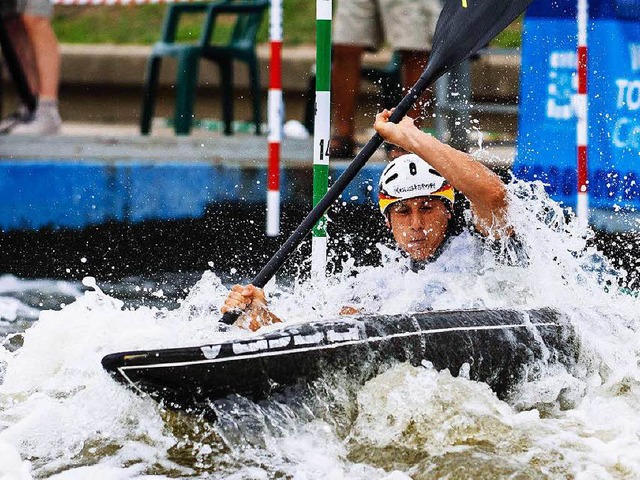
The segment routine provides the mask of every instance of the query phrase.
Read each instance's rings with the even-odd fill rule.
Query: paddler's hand
[[[390,117],[394,109],[385,109],[376,115],[375,121],[373,127],[387,142],[392,143],[408,151],[413,151],[412,147],[413,143],[412,139],[415,134],[421,131],[415,126],[414,121],[411,117],[406,116],[397,124],[390,121]]]
[[[250,284],[245,286],[239,285],[234,285],[231,290],[221,310],[223,314],[229,311],[242,311],[251,305],[258,306],[267,306],[267,301],[263,290]]]
[[[229,311],[241,311],[241,315],[235,323],[239,327],[255,331],[263,326],[281,322],[279,318],[270,312],[267,307],[267,302],[265,294],[263,290],[253,285],[249,285],[243,286],[234,284],[224,304],[220,309],[223,314]]]

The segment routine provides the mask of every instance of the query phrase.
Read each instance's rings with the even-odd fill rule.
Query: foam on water
[[[62,281],[38,280],[22,280],[10,275],[1,275],[0,280],[0,322],[15,322],[19,320],[29,321],[37,319],[41,309],[59,307],[60,302],[72,301],[82,293],[73,283]]]
[[[394,313],[425,308],[555,307],[569,317],[581,340],[580,364],[570,371],[556,364],[536,374],[505,402],[497,398],[486,385],[431,368],[397,365],[359,388],[344,388],[348,381],[316,385],[304,395],[286,395],[258,404],[239,398],[216,402],[220,421],[214,424],[202,417],[172,412],[116,383],[100,368],[103,355],[116,351],[200,345],[250,332],[217,332],[218,308],[228,291],[213,273],[207,272],[175,311],[148,307],[126,309],[122,301],[103,293],[93,279],[85,280],[86,291],[73,287],[77,300],[58,311],[43,311],[37,323],[23,333],[23,346],[16,350],[0,348],[0,479],[55,478],[59,479],[177,477],[275,478],[398,479],[514,475],[548,478],[631,478],[640,468],[640,299],[617,292],[621,274],[587,245],[586,235],[573,223],[566,224],[562,210],[546,198],[540,185],[515,183],[510,186],[513,225],[529,255],[527,268],[503,266],[481,249],[465,260],[463,250],[480,248],[474,237],[461,237],[451,252],[419,273],[404,272],[398,254],[382,246],[385,267],[356,267],[352,262],[322,285],[299,283],[289,288],[271,287],[272,309],[291,323],[335,316],[340,306],[349,304],[367,311]]]

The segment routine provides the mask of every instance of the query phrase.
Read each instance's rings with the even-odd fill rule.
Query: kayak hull
[[[504,397],[518,383],[534,375],[541,363],[559,362],[568,365],[576,362],[578,347],[573,330],[557,311],[544,308],[536,310],[476,310],[440,311],[395,315],[374,315],[284,326],[280,329],[246,338],[214,344],[191,347],[114,353],[103,357],[102,366],[118,380],[175,408],[190,408],[234,394],[260,400],[271,393],[302,382],[311,382],[329,372],[343,372],[351,379],[363,383],[397,361],[418,365],[427,360],[438,370],[447,369],[455,376],[464,364],[469,364],[469,378],[487,383],[499,396]]]

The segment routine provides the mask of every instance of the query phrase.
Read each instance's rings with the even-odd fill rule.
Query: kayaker
[[[456,190],[468,200],[472,216],[472,227],[478,235],[493,241],[512,233],[507,221],[507,210],[508,204],[506,187],[498,176],[471,156],[442,143],[434,137],[418,129],[410,117],[405,117],[398,125],[389,121],[392,111],[385,109],[376,116],[374,128],[386,141],[413,153],[403,155],[390,162],[381,175],[379,185],[379,206],[382,213],[397,245],[410,259],[410,268],[415,271],[425,264],[436,260],[450,245],[455,233],[455,226],[460,223],[455,205],[456,201]],[[243,311],[236,324],[254,330],[264,325],[281,322],[269,309],[263,290],[252,285],[234,285],[221,309],[222,314],[233,309]],[[345,306],[340,313],[345,314],[359,313],[357,309]]]

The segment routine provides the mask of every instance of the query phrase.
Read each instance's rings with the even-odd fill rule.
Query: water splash
[[[207,271],[175,310],[146,306],[132,308],[102,290],[94,279],[85,279],[85,290],[75,285],[68,290],[77,300],[58,311],[43,311],[37,323],[22,334],[22,348],[0,348],[0,478],[140,478],[150,474],[165,478],[207,478],[212,474],[228,478],[441,478],[448,475],[469,478],[506,475],[551,478],[631,478],[640,468],[640,299],[617,291],[626,274],[615,268],[590,245],[589,232],[581,230],[543,191],[542,185],[516,182],[509,186],[512,224],[528,254],[528,267],[510,267],[496,261],[473,236],[460,236],[450,253],[418,273],[406,272],[401,254],[386,246],[379,246],[385,267],[357,267],[351,258],[323,284],[304,282],[268,287],[273,311],[291,323],[334,317],[341,306],[350,304],[364,311],[394,313],[423,308],[482,308],[551,306],[564,312],[581,338],[580,364],[570,371],[558,365],[540,371],[503,402],[484,385],[426,367],[395,366],[360,388],[342,378],[326,379],[301,392],[280,396],[258,404],[238,397],[215,403],[219,421],[213,424],[206,417],[168,411],[150,399],[139,396],[112,381],[99,365],[103,355],[116,351],[176,347],[210,343],[250,332],[220,332],[216,321],[227,290],[216,275]],[[20,280],[1,278],[0,283],[20,292]],[[510,244],[503,244],[504,255],[512,254]],[[474,249],[471,257],[461,255],[468,248]]]

